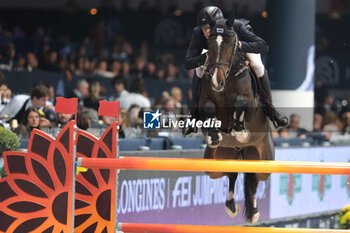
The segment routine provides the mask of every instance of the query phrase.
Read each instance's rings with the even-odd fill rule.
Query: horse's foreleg
[[[260,214],[257,207],[256,193],[257,189],[258,183],[259,182],[255,173],[245,173],[244,189],[245,195],[245,215],[247,220],[252,223],[256,223],[259,220]]]
[[[237,215],[240,211],[240,207],[236,202],[235,204],[234,195],[235,184],[237,177],[237,173],[230,173],[227,175],[229,179],[229,192],[228,197],[225,204],[225,210],[230,217],[236,217]]]
[[[217,128],[213,127],[215,128],[209,128],[207,134],[207,135],[205,138],[206,142],[209,147],[214,148],[218,147],[223,138],[222,135]],[[201,117],[202,115],[203,119],[214,119],[216,116],[216,107],[214,103],[210,100],[209,99],[207,100],[201,104],[200,109]]]
[[[235,98],[235,100],[233,104],[234,109],[233,116],[233,128],[231,132],[231,135],[235,137],[239,142],[244,143],[248,142],[250,138],[251,134],[250,134],[249,130],[246,129],[245,124],[245,110],[248,104],[247,99],[243,96],[240,95]]]

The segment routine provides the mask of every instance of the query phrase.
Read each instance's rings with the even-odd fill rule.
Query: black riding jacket
[[[243,20],[234,20],[234,29],[237,34],[240,41],[242,45],[241,50],[246,53],[264,53],[268,52],[269,48],[266,42],[261,38],[254,34],[248,25],[249,21]],[[186,52],[185,65],[186,69],[191,69],[196,68],[204,64],[206,57],[206,53],[201,54],[203,49],[208,49],[207,40],[204,35],[201,28],[195,27],[192,36],[190,44]]]

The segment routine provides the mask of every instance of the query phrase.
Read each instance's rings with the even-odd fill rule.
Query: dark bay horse
[[[240,49],[237,35],[234,30],[232,21],[223,19],[211,23],[211,33],[208,42],[209,70],[209,75],[202,78],[200,86],[199,110],[202,121],[209,118],[215,118],[222,122],[221,127],[217,128],[202,129],[207,145],[204,157],[212,159],[236,159],[241,158],[245,160],[274,160],[274,145],[269,121],[264,114],[263,107],[259,105],[259,98],[254,91],[250,70],[245,63],[245,55]],[[259,181],[263,181],[268,179],[269,175],[267,170],[267,173],[255,174],[257,173],[246,173],[244,182],[245,204],[245,215],[248,221],[253,223],[258,221],[260,214],[257,207],[256,196],[256,192]],[[232,217],[236,216],[240,210],[240,206],[234,202],[234,190],[237,174],[238,173],[209,172],[207,174],[214,179],[227,175],[229,179],[229,195],[225,205],[227,213]]]

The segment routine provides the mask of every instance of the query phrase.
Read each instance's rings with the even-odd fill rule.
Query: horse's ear
[[[206,17],[207,21],[209,24],[212,29],[215,25],[216,23],[216,22],[206,11]]]
[[[234,23],[234,19],[231,17],[229,17],[226,21],[226,26],[229,28],[233,28]]]

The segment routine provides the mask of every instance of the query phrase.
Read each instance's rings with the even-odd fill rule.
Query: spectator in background
[[[106,60],[100,60],[97,65],[97,67],[95,71],[96,74],[107,78],[113,78],[114,76],[113,72],[111,72],[107,71],[107,69],[108,65]]]
[[[56,51],[50,50],[52,51],[49,51],[47,56],[42,65],[41,69],[47,71],[55,72],[59,72],[60,70],[58,66],[58,56]]]
[[[156,69],[157,69],[155,64],[153,62],[149,62],[149,64],[148,62],[146,67],[147,73],[147,78],[157,79],[156,78]]]
[[[122,70],[121,74],[128,80],[132,79],[131,78],[130,73],[130,62],[127,60],[125,60],[122,64]]]
[[[118,76],[121,72],[122,68],[122,64],[118,61],[116,60],[112,62],[110,66],[110,69],[113,74],[113,78],[114,77]]]
[[[332,138],[334,136],[340,135],[342,127],[339,125],[341,124],[336,114],[332,111],[327,111],[324,117],[323,128],[322,132],[326,137],[328,139]]]
[[[278,137],[284,139],[288,139],[289,137],[288,133],[288,129],[286,128],[282,128],[278,130]]]
[[[296,114],[292,114],[290,117],[290,124],[288,128],[288,132],[289,138],[306,138],[308,132],[306,129],[302,128],[300,128],[300,116]]]
[[[97,112],[99,107],[99,102],[102,98],[100,96],[100,92],[101,88],[100,83],[98,80],[92,80],[94,79],[90,80],[89,81],[89,96],[84,101],[84,107],[95,109]]]
[[[40,114],[38,110],[36,108],[30,107],[30,108],[26,110],[22,121],[20,125],[13,131],[20,137],[18,138],[24,139],[29,138],[31,133],[34,128],[39,129],[40,129]]]
[[[322,131],[322,127],[323,119],[322,115],[318,113],[315,113],[314,116],[313,128],[313,132],[321,133],[320,132]]]
[[[135,59],[135,63],[133,68],[130,72],[130,73],[133,78],[133,79],[138,78],[145,78],[147,75],[147,71],[146,66],[147,60],[145,56],[141,55]]]
[[[114,94],[109,97],[109,101],[116,101],[119,97],[123,95],[128,94],[128,93],[126,89],[127,85],[127,81],[123,75],[119,75],[113,79],[111,83],[115,91]]]
[[[172,89],[171,87],[170,94],[171,97],[174,101],[174,113],[177,114],[183,114],[184,112],[184,110],[182,104],[182,93],[181,89],[177,87],[173,87]]]
[[[39,64],[37,59],[34,53],[30,52],[28,54],[27,52],[26,59],[26,70],[30,72],[32,71],[36,71],[38,70],[38,66]]]
[[[350,112],[346,112],[343,114],[344,120],[344,135],[350,135]]]
[[[81,79],[77,82],[76,87],[75,89],[74,89],[69,97],[70,98],[78,98],[78,103],[82,106],[84,106],[84,99],[88,98],[90,94],[89,93],[89,84],[85,79]]]
[[[2,55],[0,59],[0,69],[5,70],[11,71],[16,65],[15,62],[15,53],[16,55],[15,47],[13,43],[8,43],[3,46],[1,54]]]
[[[166,78],[166,74],[165,70],[163,66],[159,66],[156,71],[155,75],[156,79],[161,80],[165,80]]]
[[[51,124],[52,128],[62,128],[71,120],[76,116],[73,114],[69,114],[59,113],[58,111],[57,116],[57,121]]]
[[[335,111],[337,110],[335,105],[334,102],[335,99],[333,95],[327,95],[325,98],[322,108],[322,114],[324,114],[330,111]]]
[[[25,69],[26,61],[24,57],[19,57],[17,58],[16,67],[13,68],[12,71],[24,71]]]
[[[78,128],[82,129],[83,130],[89,130],[87,129],[91,128],[91,121],[89,115],[82,112],[79,112],[77,118],[77,124]]]
[[[12,92],[7,86],[5,83],[5,78],[4,74],[0,71],[0,111],[9,103],[12,97]]]
[[[120,138],[124,138],[126,137],[125,132],[131,128],[130,116],[128,111],[124,109],[120,109],[120,113],[119,124],[120,128],[119,129],[119,136]]]
[[[171,82],[178,81],[180,78],[178,70],[174,63],[168,63],[167,66],[166,75],[165,80],[169,82]]]
[[[139,128],[143,127],[143,110],[144,112],[146,108],[142,108],[140,106],[136,105],[132,105],[129,109],[130,122],[133,128],[134,127]],[[145,111],[151,111],[151,109],[150,108],[147,108],[148,110]]]
[[[1,117],[7,116],[4,121],[8,122],[12,119],[17,119],[18,123],[22,121],[24,117],[25,111],[31,107],[35,107],[34,108],[43,110],[46,105],[51,105],[46,101],[48,101],[49,95],[50,95],[49,90],[46,85],[42,84],[38,84],[33,87],[33,88],[31,92],[31,96],[25,95],[17,95],[7,104],[6,105],[0,113]]]
[[[164,121],[168,126],[170,121],[172,121],[173,122],[177,120],[176,116],[174,112],[175,108],[175,101],[170,97],[164,97],[162,101],[162,113],[163,111],[162,118],[163,116],[162,122],[164,119]]]
[[[138,93],[129,93],[126,89],[126,80],[123,76],[119,75],[113,79],[113,82],[116,93],[108,99],[110,100],[108,101],[120,101],[120,107],[129,110],[132,105],[136,105],[140,107],[150,107],[150,103],[149,99],[142,95]]]
[[[48,84],[46,85],[49,90],[48,102],[50,102],[53,107],[55,104],[56,99],[55,90],[54,86],[50,84]]]
[[[81,56],[77,58],[75,62],[75,68],[74,73],[77,75],[82,75],[87,73],[89,72],[88,70],[89,66],[88,64],[87,68],[85,63],[87,58],[88,61],[88,58]]]
[[[147,98],[148,96],[147,90],[146,89],[146,85],[144,79],[140,77],[139,77],[135,79],[134,79],[132,83],[130,88],[130,92],[141,94],[143,96]]]

